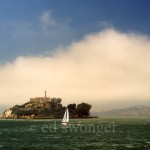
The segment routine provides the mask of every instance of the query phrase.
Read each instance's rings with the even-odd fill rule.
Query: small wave
[[[113,144],[110,146],[114,147],[118,147],[120,145],[118,144]]]
[[[47,136],[43,138],[47,139],[50,139],[52,137],[49,136]]]
[[[56,139],[63,138],[60,136],[54,136],[51,138]]]
[[[148,144],[150,144],[150,141],[145,142]]]
[[[132,145],[128,145],[124,147],[128,148],[134,148],[134,146]]]
[[[13,138],[10,139],[13,141],[19,141],[19,139]]]

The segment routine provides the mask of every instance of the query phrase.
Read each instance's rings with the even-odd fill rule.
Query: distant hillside
[[[150,115],[150,106],[137,105],[139,106],[128,107],[130,108],[118,109],[114,109],[107,111],[100,112],[99,115],[110,116],[146,116]]]

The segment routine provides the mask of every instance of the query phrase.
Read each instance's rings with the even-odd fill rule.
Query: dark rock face
[[[49,100],[51,101],[31,101],[26,103],[22,105],[16,105],[11,108],[10,109],[5,111],[1,117],[1,118],[18,119],[24,119],[41,118],[63,118],[63,117],[66,107],[63,107],[61,103],[62,99],[60,98],[53,98]],[[90,114],[90,110],[92,106],[86,103],[82,103],[77,105],[75,104],[70,104],[67,106],[69,110],[69,114],[70,118],[88,118]]]
[[[43,103],[37,102],[29,102],[22,105],[16,105],[11,108],[3,113],[2,118],[18,119],[22,119],[37,118],[62,118],[63,116],[64,110],[65,112],[65,107],[63,107],[61,103],[61,99],[57,98],[53,98],[51,101],[47,102],[41,102]]]

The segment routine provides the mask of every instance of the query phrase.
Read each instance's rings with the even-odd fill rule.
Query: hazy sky
[[[88,0],[84,1],[63,0],[59,1],[49,0],[32,0],[28,1],[24,0],[0,0],[0,101],[1,107],[8,105],[21,104],[29,100],[30,97],[43,96],[45,88],[49,97],[62,97],[64,105],[75,102],[79,103],[83,101],[87,102],[93,105],[93,111],[105,109],[116,108],[142,104],[149,105],[150,96],[149,92],[150,86],[150,38],[150,32],[149,28],[150,24],[150,4],[149,0],[128,0],[124,1],[116,0]]]

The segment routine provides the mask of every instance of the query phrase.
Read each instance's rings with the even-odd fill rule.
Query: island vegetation
[[[51,98],[50,101],[39,103],[41,102],[31,102],[31,101],[26,103],[22,105],[16,105],[11,108],[10,109],[5,111],[2,116],[3,118],[20,119],[38,118],[49,118],[53,119],[62,118],[66,109],[66,107],[65,107],[61,104],[62,100],[61,98]],[[90,110],[92,106],[89,104],[84,102],[79,104],[78,105],[74,103],[67,106],[69,110],[70,118],[90,118]]]

